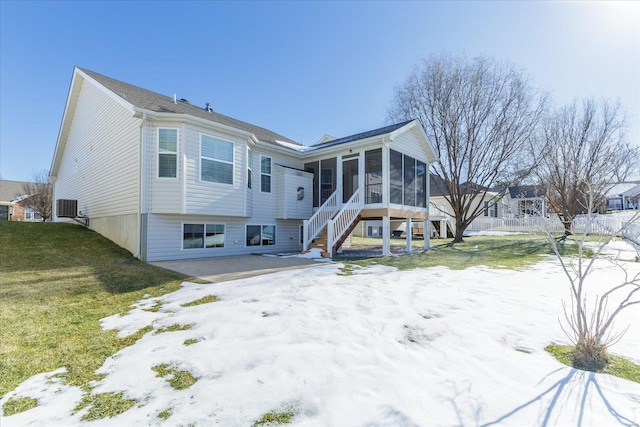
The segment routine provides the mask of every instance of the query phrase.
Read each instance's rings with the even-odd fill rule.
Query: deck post
[[[425,219],[423,222],[423,229],[424,247],[425,251],[430,249],[430,241],[431,231],[430,226],[431,228],[431,223],[429,219]]]
[[[383,236],[382,255],[387,256],[391,254],[390,249],[390,236],[391,232],[390,227],[390,216],[382,216],[382,232]]]
[[[303,220],[303,250],[305,251],[309,250],[309,237],[308,239],[309,233],[309,220]]]
[[[328,252],[330,258],[333,258],[333,247],[334,243],[335,243],[333,238],[334,230],[334,220],[332,219],[330,220],[329,220],[326,227],[327,227],[327,243],[326,252]]]
[[[440,238],[446,239],[447,237],[447,223],[446,219],[440,221]]]
[[[412,249],[412,237],[413,233],[412,226],[412,218],[408,217],[407,219],[406,217],[406,253],[411,253]]]

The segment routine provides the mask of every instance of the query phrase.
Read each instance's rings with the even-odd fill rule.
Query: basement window
[[[246,230],[246,246],[270,246],[275,245],[275,241],[276,225],[247,225]]]
[[[220,248],[224,247],[225,237],[225,224],[183,224],[183,249],[214,248]]]

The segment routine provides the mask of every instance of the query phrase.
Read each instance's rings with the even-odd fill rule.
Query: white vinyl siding
[[[158,131],[158,178],[177,178],[178,149],[178,129],[159,128]]]
[[[276,198],[276,217],[279,219],[307,219],[311,217],[313,213],[313,175],[296,169],[286,168],[279,165],[275,165],[274,172],[276,187],[279,190],[275,192]]]
[[[226,134],[217,135],[210,129],[192,126],[184,126],[184,156],[185,180],[183,192],[184,198],[183,213],[201,215],[240,216],[247,216],[246,207],[246,186],[245,182],[247,142],[243,140],[237,140]],[[201,135],[206,135],[231,144],[232,148],[233,168],[232,184],[207,181],[201,179]],[[227,151],[226,158],[232,158]]]
[[[158,215],[150,214],[148,218],[148,261],[153,261],[239,255],[257,253],[292,252],[300,251],[303,246],[299,243],[301,220],[263,222],[262,224],[251,219],[194,215],[187,216],[177,215]],[[216,248],[205,248],[183,249],[183,242],[184,224],[224,224],[224,247]],[[275,227],[275,245],[246,246],[246,225],[266,225]]]
[[[68,134],[54,189],[54,199],[78,199],[78,210],[91,218],[132,214],[138,213],[139,205],[139,178],[140,158],[139,154],[140,120],[133,117],[132,112],[121,105],[93,84],[84,81],[78,95],[77,104]]]
[[[255,148],[254,153],[254,165],[256,173],[256,179],[253,180],[256,185],[260,185],[257,181],[258,172],[260,167],[259,161],[263,157],[267,157],[271,158],[272,171],[271,188],[271,193],[262,192],[257,190],[252,193],[252,210],[247,212],[252,219],[251,223],[256,224],[266,224],[273,223],[274,219],[278,217],[278,203],[283,197],[281,191],[287,191],[280,187],[281,183],[277,178],[277,171],[280,166],[288,168],[303,169],[303,163],[299,160],[278,155],[272,155],[272,153],[266,150],[262,151]]]
[[[427,157],[427,147],[421,142],[417,135],[420,131],[416,128],[414,128],[397,136],[395,140],[391,144],[391,149],[399,151],[420,161],[428,164]]]
[[[272,158],[267,156],[261,156],[260,159],[261,184],[261,192],[268,193],[272,193]]]
[[[184,144],[183,129],[178,123],[160,123],[147,121],[143,129],[145,142],[144,146],[146,161],[143,188],[145,193],[141,208],[141,212],[166,213],[181,213],[183,209],[183,198]],[[176,150],[176,178],[159,177],[160,159],[158,149],[160,145],[161,129],[168,129],[175,130],[177,139]]]
[[[234,146],[233,142],[207,135],[201,134],[201,162],[200,177],[202,181],[233,185],[234,165]]]

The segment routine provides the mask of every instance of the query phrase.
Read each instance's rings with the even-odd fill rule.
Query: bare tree
[[[627,329],[615,334],[610,331],[614,321],[621,311],[635,304],[640,304],[640,272],[630,276],[622,261],[614,257],[609,259],[623,272],[623,279],[617,282],[613,281],[603,293],[594,297],[588,293],[590,286],[589,276],[593,272],[596,261],[602,257],[603,248],[617,235],[624,236],[627,228],[640,222],[640,211],[618,229],[605,231],[605,236],[596,244],[591,257],[586,257],[585,238],[597,225],[592,208],[596,206],[599,188],[583,181],[579,185],[585,189],[584,197],[588,211],[583,222],[573,224],[572,231],[578,248],[577,257],[566,261],[560,254],[557,240],[547,227],[546,232],[555,253],[570,283],[571,291],[571,300],[570,309],[564,304],[566,327],[563,328],[568,337],[574,344],[573,363],[576,368],[594,371],[602,369],[608,361],[608,348],[619,340]],[[609,306],[613,298],[615,302]]]
[[[463,233],[473,220],[483,213],[485,201],[492,205],[497,202],[500,195],[489,191],[496,183],[519,181],[530,172],[532,166],[529,157],[522,155],[529,152],[530,143],[544,109],[544,98],[531,88],[525,75],[513,66],[483,57],[471,59],[464,56],[453,57],[444,55],[427,59],[420,63],[404,83],[397,88],[389,116],[394,121],[419,118],[436,151],[437,158],[430,171],[440,179],[434,180],[451,206],[455,223],[454,243],[463,241]]]
[[[25,200],[25,206],[32,208],[34,212],[38,213],[41,217],[44,223],[52,214],[52,186],[48,181],[48,171],[43,170],[32,173],[32,182],[25,182],[22,187],[23,195],[28,197]]]
[[[625,139],[625,119],[619,104],[614,105],[606,101],[596,102],[593,98],[582,102],[581,108],[575,101],[551,114],[544,122],[541,141],[545,146],[534,151],[533,155],[538,156],[539,164],[535,171],[548,190],[548,203],[564,224],[566,233],[570,233],[571,223],[575,217],[597,207],[606,185],[622,181],[638,167],[638,148],[634,148]],[[589,195],[596,197],[595,203],[590,204]]]

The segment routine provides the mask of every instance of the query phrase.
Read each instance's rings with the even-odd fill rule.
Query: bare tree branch
[[[592,99],[587,99],[579,106],[576,101],[551,113],[544,121],[539,144],[531,154],[536,160],[536,173],[540,182],[548,188],[548,202],[565,226],[565,232],[569,235],[572,221],[579,215],[587,212],[589,208],[597,209],[602,201],[602,197],[607,185],[621,181],[638,169],[639,149],[628,142],[625,135],[625,116],[619,104],[613,104],[605,100],[598,102]],[[589,194],[594,194],[596,200],[593,204],[585,198]],[[593,189],[586,189],[587,182]]]
[[[597,370],[605,365],[608,354],[607,349],[620,340],[628,328],[620,332],[612,334],[610,329],[619,313],[626,308],[640,303],[640,272],[631,276],[621,261],[615,258],[609,259],[624,272],[624,280],[608,287],[602,295],[596,295],[593,299],[588,298],[588,277],[594,270],[595,262],[603,256],[603,250],[616,235],[621,235],[633,223],[640,221],[640,211],[617,230],[613,230],[606,238],[599,240],[590,259],[586,255],[584,246],[587,236],[593,225],[593,212],[600,187],[587,182],[578,182],[577,187],[585,189],[587,193],[579,195],[586,203],[587,213],[584,229],[579,232],[574,231],[574,236],[578,249],[578,255],[567,263],[560,253],[556,239],[546,225],[545,232],[570,284],[571,294],[571,310],[567,311],[567,304],[563,301],[564,316],[566,324],[561,325],[563,331],[575,345],[574,364],[582,369]],[[615,293],[619,302],[609,311],[609,304]]]
[[[48,171],[43,170],[32,173],[32,182],[25,182],[22,187],[23,194],[16,196],[27,196],[24,205],[33,209],[33,211],[39,214],[43,222],[51,218],[52,212],[52,187],[48,180]]]
[[[456,226],[454,242],[461,242],[464,231],[476,217],[482,215],[485,202],[494,202],[496,198],[490,191],[499,181],[521,180],[530,170],[531,164],[523,154],[528,152],[538,124],[544,110],[545,100],[531,88],[525,75],[513,66],[484,57],[470,59],[464,56],[455,57],[443,55],[429,58],[420,63],[404,83],[397,88],[393,105],[389,112],[390,119],[397,120],[419,119],[436,150],[437,160],[430,171],[440,179],[437,185],[451,207]]]

